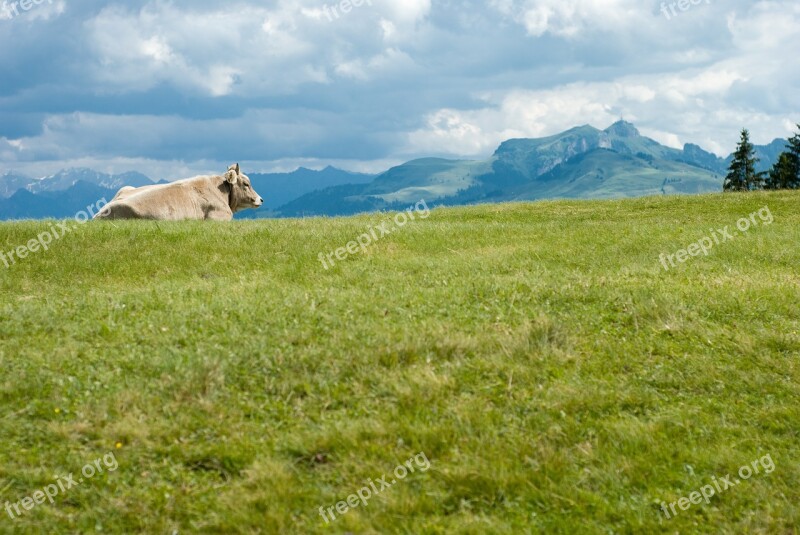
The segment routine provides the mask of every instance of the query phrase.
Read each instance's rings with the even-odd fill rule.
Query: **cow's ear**
[[[237,183],[239,174],[237,170],[232,165],[231,168],[225,173],[224,177],[226,181],[232,185],[234,185]]]

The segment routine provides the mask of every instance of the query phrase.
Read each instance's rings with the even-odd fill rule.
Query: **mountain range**
[[[514,139],[503,142],[489,159],[481,160],[455,160],[428,158],[413,160],[376,175],[360,174],[329,167],[319,171],[301,168],[291,173],[249,174],[254,187],[267,200],[261,210],[242,212],[240,218],[350,215],[361,212],[404,208],[423,199],[430,204],[451,205],[560,198],[616,198],[668,194],[689,194],[721,191],[723,181],[732,157],[720,158],[696,145],[686,144],[682,150],[668,147],[640,134],[633,124],[620,120],[603,131],[586,124],[550,137],[535,139]],[[0,174],[0,219],[64,218],[72,216],[102,198],[111,199],[122,185],[141,186],[156,183],[137,171],[113,176],[88,169],[69,169],[44,178],[32,178],[12,173]],[[756,147],[760,170],[767,170],[777,161],[787,142],[778,138],[768,145]]]
[[[52,176],[36,179],[13,173],[0,174],[0,220],[54,218],[68,218],[103,199],[110,201],[121,187],[127,185],[137,187],[167,182],[162,180],[157,182],[140,173],[134,172],[117,175],[111,175],[81,168],[64,170]],[[319,171],[301,168],[290,173],[248,174],[257,192],[267,192],[264,206],[258,211],[250,210],[240,213],[237,218],[275,217],[278,207],[306,194],[323,188],[344,184],[363,184],[374,180],[374,175],[355,173],[329,167]]]
[[[696,145],[688,144],[681,150],[668,147],[642,135],[632,123],[620,121],[603,130],[586,125],[550,137],[535,139],[514,139],[503,142],[491,157],[485,160],[451,160],[430,158],[414,160],[393,168],[379,175],[370,183],[363,185],[347,184],[309,193],[279,208],[280,215],[290,217],[316,215],[346,215],[370,210],[401,209],[421,199],[443,205],[452,205],[561,198],[603,199],[669,194],[692,194],[722,191],[723,180],[733,156],[720,158]],[[760,170],[767,170],[775,163],[787,144],[785,140],[777,139],[768,145],[756,147]]]

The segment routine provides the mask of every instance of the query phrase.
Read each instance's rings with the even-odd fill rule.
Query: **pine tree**
[[[781,189],[800,189],[800,132],[788,140],[787,150],[780,155],[779,159],[770,171],[766,186],[766,189],[778,190]]]
[[[763,188],[764,184],[764,172],[756,172],[756,164],[760,161],[755,156],[754,146],[750,142],[750,137],[748,129],[743,129],[741,135],[741,140],[737,146],[736,151],[723,187],[724,191],[750,191]]]
[[[791,167],[791,169],[786,172],[792,175],[785,187],[788,189],[800,189],[800,132],[789,139],[789,143],[787,146],[788,152],[787,152]],[[798,128],[800,131],[800,124],[798,124]]]
[[[769,174],[765,188],[769,190],[776,190],[789,189],[797,176],[796,166],[790,152],[785,152],[780,155],[778,162],[774,165]]]

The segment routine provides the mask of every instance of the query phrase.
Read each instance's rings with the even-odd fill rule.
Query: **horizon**
[[[316,172],[322,172],[329,169],[347,172],[347,173],[377,176],[396,167],[415,161],[429,159],[442,159],[454,161],[480,161],[491,158],[499,147],[505,142],[517,140],[536,139],[544,139],[578,129],[589,127],[599,131],[606,131],[618,124],[622,123],[634,126],[642,137],[649,137],[641,133],[634,123],[624,119],[620,119],[605,128],[600,128],[587,123],[575,126],[561,132],[536,138],[511,138],[501,141],[492,153],[476,158],[461,158],[457,157],[443,158],[435,156],[423,156],[395,164],[376,172],[364,172],[335,166],[330,164],[315,166],[308,166],[300,165],[290,170],[256,170],[248,169],[246,173],[256,175],[275,175],[292,174],[304,170]],[[27,175],[14,169],[3,170],[0,177],[11,176],[23,176],[36,180],[44,180],[65,173],[79,171],[90,171],[115,176],[120,176],[133,173],[138,173],[156,182],[163,180],[173,181],[188,177],[179,177],[172,179],[157,178],[134,168],[118,171],[104,171],[90,167],[67,167],[60,168],[49,174],[38,176]],[[686,145],[696,145],[719,158],[724,159],[729,157],[733,151],[723,155],[717,154],[688,140],[680,150],[684,149]],[[778,137],[764,144],[756,140],[752,143],[757,146],[768,146],[779,141],[787,142],[787,139]],[[214,174],[212,169],[194,176]]]

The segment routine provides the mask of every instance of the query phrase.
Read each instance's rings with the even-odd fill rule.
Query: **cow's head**
[[[264,200],[253,188],[249,177],[241,173],[239,164],[230,166],[224,177],[231,189],[230,198],[230,207],[234,212],[248,208],[257,208],[263,205]]]

